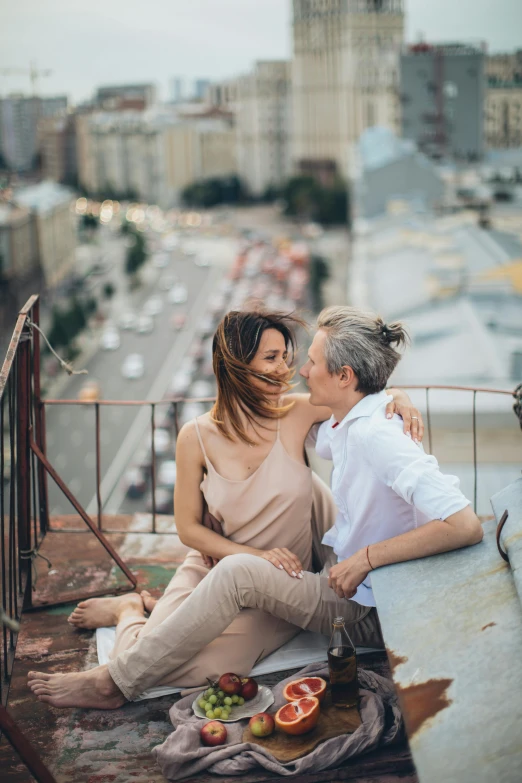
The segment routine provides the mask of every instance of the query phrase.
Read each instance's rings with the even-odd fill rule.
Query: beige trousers
[[[339,597],[328,586],[327,577],[328,563],[320,574],[305,572],[303,579],[295,579],[263,559],[253,555],[237,554],[225,558],[180,601],[177,595],[162,600],[164,610],[157,617],[158,622],[148,627],[146,633],[139,633],[144,620],[130,618],[118,626],[118,641],[114,656],[108,666],[111,677],[127,699],[131,700],[150,687],[161,683],[187,687],[205,684],[205,678],[217,676],[227,670],[246,675],[255,661],[248,660],[248,650],[255,648],[241,628],[238,633],[230,631],[239,616],[244,619],[266,655],[266,635],[269,630],[268,645],[272,651],[294,635],[299,628],[330,634],[333,619],[338,616],[344,617],[354,644],[382,648],[383,643],[376,610]],[[198,554],[189,555],[187,569],[199,569]],[[217,658],[210,656],[213,644]],[[281,623],[279,631],[275,628],[273,622]]]

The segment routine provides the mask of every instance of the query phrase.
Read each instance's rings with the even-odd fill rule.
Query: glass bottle
[[[358,698],[357,663],[355,646],[352,642],[345,626],[345,622],[343,617],[334,618],[332,634],[328,651],[328,659],[331,689],[332,702],[335,706],[343,708],[351,708],[357,706]]]

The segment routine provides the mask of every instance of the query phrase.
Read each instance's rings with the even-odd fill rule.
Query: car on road
[[[179,239],[177,235],[172,232],[164,237],[162,242],[163,246],[166,250],[172,250],[179,246]]]
[[[138,379],[143,377],[145,369],[144,364],[143,355],[136,353],[128,355],[123,362],[121,370],[123,377],[127,379]]]
[[[188,355],[198,362],[202,360],[204,356],[204,348],[202,340],[196,337],[193,340],[189,349]]]
[[[169,390],[170,394],[175,397],[182,396],[186,394],[190,385],[192,378],[191,374],[184,370],[180,370],[173,377]]]
[[[126,488],[126,494],[129,499],[139,499],[145,494],[147,487],[147,481],[143,470],[138,467],[133,467],[125,472],[124,480]]]
[[[206,405],[202,403],[196,402],[188,402],[183,405],[182,413],[180,419],[180,423],[182,426],[190,421],[203,415],[206,411]]]
[[[171,450],[171,439],[168,430],[161,428],[156,428],[154,431],[154,451],[157,456],[162,456],[168,454]]]
[[[79,391],[78,396],[78,400],[88,402],[94,402],[101,399],[101,390],[100,385],[95,379],[90,379],[84,383]]]
[[[163,487],[173,490],[175,485],[176,477],[176,464],[175,460],[164,460],[159,467],[157,474],[157,485]]]
[[[199,255],[194,260],[195,265],[199,267],[206,267],[210,266],[210,261],[208,257],[207,256]]]
[[[165,291],[169,291],[176,283],[176,276],[171,274],[164,274],[159,281],[159,286],[160,290]]]
[[[100,347],[104,350],[110,351],[117,350],[120,346],[121,342],[119,334],[117,330],[113,327],[107,327],[102,334],[100,342]]]
[[[119,319],[119,325],[121,329],[126,330],[131,330],[135,328],[137,319],[135,314],[131,311],[127,311],[122,313]]]
[[[186,313],[174,313],[170,321],[172,326],[176,330],[181,330],[185,327],[186,323]]]
[[[159,514],[172,514],[174,509],[174,499],[172,490],[161,487],[157,487],[154,494],[155,502],[155,511]],[[146,506],[148,512],[152,513],[153,509],[152,497],[152,493],[147,497]]]
[[[138,334],[148,334],[152,332],[154,328],[154,319],[149,315],[143,314],[138,317],[136,326],[136,330]]]
[[[214,394],[214,388],[212,383],[207,380],[202,379],[194,382],[190,388],[189,393],[189,397],[194,398],[203,398],[212,397]]]
[[[154,267],[159,269],[160,268],[164,268],[168,265],[169,261],[169,257],[167,253],[161,252],[162,253],[157,253],[153,256],[152,261]]]
[[[214,319],[210,314],[206,314],[200,322],[197,328],[197,333],[203,337],[210,335],[214,330]]]
[[[171,288],[167,296],[170,303],[175,304],[181,304],[186,302],[188,298],[188,294],[186,286],[184,284],[178,283]]]
[[[157,296],[153,296],[144,303],[143,310],[143,314],[151,316],[159,315],[163,310],[163,302],[161,298]]]

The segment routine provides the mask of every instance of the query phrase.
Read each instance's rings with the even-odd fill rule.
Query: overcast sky
[[[0,95],[29,89],[29,78],[2,74],[1,70],[11,67],[28,68],[31,59],[41,68],[52,69],[52,75],[40,79],[41,94],[67,93],[75,101],[89,98],[96,85],[137,81],[155,81],[160,89],[160,96],[166,99],[169,79],[174,76],[218,79],[246,71],[256,59],[286,58],[291,56],[291,0],[88,0],[0,0]],[[486,41],[491,52],[522,48],[522,0],[406,0],[406,28],[408,41],[416,39],[420,31],[430,41],[455,40],[474,42]]]

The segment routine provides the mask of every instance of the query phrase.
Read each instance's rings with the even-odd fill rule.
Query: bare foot
[[[152,612],[158,601],[158,599],[156,599],[146,590],[140,591],[140,593],[145,609],[149,614]]]
[[[144,617],[143,601],[137,593],[131,593],[116,597],[93,598],[80,602],[69,617],[68,622],[78,628],[92,629],[103,627],[115,626],[125,616],[133,616]]]
[[[50,674],[39,672],[28,672],[28,685],[39,701],[48,703],[55,707],[75,707],[105,709],[115,709],[125,704],[126,700],[110,676],[107,666],[100,666],[87,671],[62,674]]]

